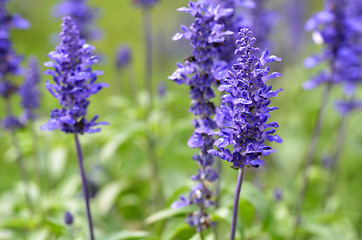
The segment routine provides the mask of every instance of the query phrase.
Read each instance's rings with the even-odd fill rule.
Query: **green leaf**
[[[185,213],[191,212],[191,208],[187,207],[182,207],[184,208],[177,209],[173,209],[171,208],[162,210],[148,217],[145,221],[146,224],[151,224],[165,219],[174,217],[178,215],[187,214]]]
[[[103,187],[97,195],[97,197],[95,201],[95,203],[100,211],[100,213],[104,215],[108,214],[115,202],[117,197],[128,185],[127,183],[120,181],[116,181],[109,183]]]
[[[67,149],[63,147],[60,147],[53,149],[51,152],[48,160],[47,163],[49,170],[49,176],[51,176],[55,179],[59,179],[64,173],[64,172],[66,165],[66,161],[68,153]]]
[[[270,220],[271,214],[271,210],[269,201],[265,194],[259,189],[258,189],[253,185],[251,183],[245,182],[244,181],[241,193],[241,199],[244,199],[251,203],[255,208],[262,218],[264,224],[268,224]]]
[[[132,231],[124,230],[116,233],[111,234],[110,236],[105,238],[105,240],[118,240],[135,239],[143,239],[151,235],[149,234],[151,233],[144,231]]]

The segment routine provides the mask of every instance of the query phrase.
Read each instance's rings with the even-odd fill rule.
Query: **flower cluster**
[[[54,15],[57,17],[62,17],[67,16],[71,16],[80,33],[80,36],[82,39],[91,40],[99,38],[100,34],[100,30],[95,28],[93,21],[97,17],[98,13],[98,9],[91,8],[87,3],[87,0],[65,0],[61,3],[56,5],[55,8]]]
[[[179,84],[186,84],[190,86],[190,96],[192,100],[190,112],[197,116],[193,123],[195,129],[191,137],[188,141],[188,146],[192,148],[199,148],[200,152],[192,157],[199,164],[199,170],[197,175],[191,177],[191,179],[199,183],[191,189],[188,199],[182,196],[180,201],[174,202],[172,207],[180,207],[188,205],[194,205],[198,206],[198,211],[193,212],[188,215],[187,222],[199,231],[211,226],[210,217],[206,211],[214,203],[211,199],[213,195],[209,187],[211,182],[215,181],[218,175],[213,168],[213,156],[207,152],[213,147],[214,139],[209,134],[217,127],[211,116],[215,114],[215,106],[210,100],[215,96],[211,86],[217,84],[215,79],[219,74],[220,68],[219,51],[225,41],[225,37],[232,34],[232,31],[225,29],[225,25],[222,24],[224,20],[232,15],[233,10],[228,8],[224,8],[219,5],[213,4],[208,4],[204,1],[196,2],[190,1],[188,7],[179,8],[178,10],[189,13],[196,19],[190,27],[180,26],[184,33],[176,33],[172,40],[178,40],[182,38],[189,39],[193,50],[191,56],[185,60],[184,64],[178,63],[177,70],[168,78]]]
[[[75,25],[71,17],[64,17],[62,25],[61,42],[55,51],[49,52],[48,57],[53,61],[45,62],[43,66],[54,68],[54,70],[47,70],[45,73],[52,76],[55,84],[51,84],[48,79],[45,86],[51,94],[57,98],[62,107],[61,109],[53,109],[50,115],[50,119],[48,123],[42,126],[42,130],[50,130],[59,129],[68,133],[78,133],[82,134],[86,132],[91,133],[101,130],[98,128],[94,128],[94,126],[107,123],[102,122],[96,123],[98,116],[93,117],[89,122],[85,117],[87,112],[87,108],[89,104],[89,97],[108,85],[104,83],[96,83],[97,76],[104,73],[100,71],[92,71],[91,65],[97,62],[97,58],[91,54],[95,47],[88,44],[82,39],[80,39],[80,34]]]
[[[307,68],[311,68],[320,63],[325,62],[329,64],[329,68],[321,71],[315,76],[304,84],[304,88],[311,89],[321,84],[326,83],[333,85],[343,83],[347,94],[354,93],[356,84],[361,80],[361,57],[359,56],[361,47],[355,39],[361,39],[360,21],[361,17],[361,11],[359,17],[355,14],[350,14],[352,8],[358,7],[358,4],[352,3],[356,1],[336,0],[326,0],[325,9],[318,13],[308,20],[305,26],[306,30],[313,31],[313,39],[315,43],[325,45],[322,53],[314,55],[306,59],[304,63]]]
[[[265,140],[281,143],[282,139],[277,135],[274,134],[278,126],[277,122],[267,122],[270,116],[269,113],[278,108],[269,106],[271,97],[275,97],[282,89],[272,91],[272,87],[265,84],[270,79],[281,76],[281,74],[276,72],[269,74],[269,67],[265,67],[265,64],[276,61],[281,61],[281,59],[272,55],[269,57],[267,49],[262,53],[261,57],[258,57],[259,49],[252,46],[256,40],[249,29],[245,28],[239,31],[240,39],[236,42],[240,47],[236,49],[235,54],[238,55],[238,62],[233,65],[233,70],[229,72],[229,77],[225,79],[219,87],[219,91],[227,93],[222,96],[220,108],[215,118],[220,130],[211,134],[219,137],[214,144],[220,150],[211,149],[208,152],[232,163],[233,168],[242,168],[246,166],[256,167],[265,164],[261,157],[269,154],[274,151],[270,146],[265,145]],[[228,147],[230,144],[233,148],[233,153]]]
[[[13,75],[17,75],[21,72],[19,67],[22,57],[15,54],[10,37],[10,30],[13,28],[21,29],[25,29],[30,26],[29,22],[16,14],[13,15],[7,12],[6,6],[7,0],[1,0],[0,3],[0,80],[0,96],[4,98],[6,102],[6,117],[2,121],[2,127],[9,130],[18,128],[22,127],[22,125],[19,120],[19,119],[12,115],[12,114],[9,102],[10,97],[17,92],[18,88],[16,84],[15,84],[10,81],[10,77]]]
[[[19,89],[19,94],[22,98],[21,103],[23,108],[22,121],[24,123],[29,120],[35,120],[35,115],[33,111],[39,107],[39,103],[40,93],[38,84],[39,84],[41,79],[40,76],[38,64],[37,60],[35,58],[31,58],[28,63],[28,67],[25,73],[25,77],[23,83]]]

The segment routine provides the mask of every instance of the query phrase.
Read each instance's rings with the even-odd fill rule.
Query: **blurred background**
[[[193,130],[192,120],[193,116],[188,110],[190,103],[188,86],[176,84],[167,78],[176,68],[176,63],[181,62],[190,55],[191,49],[187,40],[175,41],[170,40],[182,24],[189,26],[194,20],[187,14],[175,11],[179,7],[187,6],[188,0],[162,0],[150,9],[151,16],[153,57],[152,76],[154,103],[150,111],[149,93],[145,89],[144,82],[146,49],[143,22],[143,11],[130,0],[89,0],[89,5],[99,10],[98,17],[93,23],[102,31],[101,38],[88,42],[94,46],[101,60],[94,68],[106,72],[98,79],[111,85],[90,98],[89,115],[99,114],[99,120],[110,122],[100,133],[84,135],[80,137],[84,153],[86,170],[92,193],[92,209],[96,235],[103,240],[134,239],[198,239],[195,231],[184,222],[188,209],[171,209],[170,205],[182,194],[187,194],[194,183],[189,178],[197,172],[197,165],[191,158],[195,150],[189,148],[186,143]],[[270,65],[273,71],[280,71],[284,76],[272,81],[274,89],[285,89],[271,104],[281,108],[272,114],[271,120],[279,122],[278,134],[284,139],[283,144],[273,145],[277,152],[266,158],[266,165],[256,169],[246,171],[246,180],[241,194],[239,239],[289,239],[294,223],[294,210],[302,179],[302,166],[306,156],[322,94],[322,87],[307,92],[301,85],[319,69],[304,69],[303,60],[313,53],[320,52],[321,48],[312,43],[310,33],[304,32],[304,23],[314,13],[323,9],[323,0],[269,0],[266,8],[273,11],[273,25],[270,37],[270,52],[283,58],[283,62]],[[36,122],[17,132],[31,180],[29,191],[36,210],[33,214],[27,209],[16,161],[16,156],[8,132],[1,130],[0,147],[0,239],[40,239],[87,239],[86,224],[74,144],[72,136],[59,131],[47,132],[40,131],[40,126],[47,122],[50,110],[58,106],[58,102],[43,87],[48,76],[42,75],[41,89],[42,93],[41,106],[37,111],[38,118]],[[314,163],[308,174],[310,180],[302,212],[300,236],[304,239],[353,240],[362,239],[362,173],[362,143],[361,112],[355,112],[349,117],[345,148],[338,165],[338,180],[333,183],[333,195],[324,202],[324,196],[329,177],[328,163],[322,160],[333,150],[337,127],[340,117],[334,109],[334,100],[342,96],[342,90],[337,86],[332,91],[317,148],[317,155]],[[8,8],[10,13],[18,13],[30,21],[31,27],[26,30],[15,30],[11,32],[14,47],[17,53],[24,56],[23,66],[29,56],[35,56],[41,64],[48,60],[47,55],[58,44],[57,35],[60,31],[61,19],[52,16],[55,0],[11,0]],[[227,239],[231,219],[232,203],[237,174],[226,162],[222,162],[221,207],[212,213],[220,228],[220,239]],[[121,69],[116,66],[117,50],[126,44],[132,53],[130,63]],[[75,216],[71,231],[63,219],[66,210]],[[17,97],[11,100],[16,113],[21,113],[20,101]],[[33,147],[34,140],[30,128],[35,128],[37,150]],[[16,77],[14,81],[21,82],[23,77]],[[34,158],[36,152],[40,161],[36,162]],[[45,67],[41,66],[41,72],[45,71]]]

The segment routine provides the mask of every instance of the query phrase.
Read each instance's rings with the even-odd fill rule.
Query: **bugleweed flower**
[[[240,46],[234,53],[239,56],[238,62],[233,65],[233,70],[229,72],[229,77],[225,79],[219,87],[219,91],[227,93],[222,96],[222,100],[219,111],[216,116],[216,120],[221,129],[213,134],[220,137],[214,143],[220,150],[209,150],[208,152],[232,163],[232,167],[236,169],[246,166],[257,167],[264,164],[262,156],[267,155],[274,151],[271,147],[265,144],[265,140],[281,143],[282,139],[277,135],[275,135],[275,128],[278,128],[278,122],[267,122],[271,112],[278,108],[269,106],[271,97],[275,97],[281,89],[272,92],[272,87],[265,84],[269,79],[281,76],[281,74],[276,72],[269,74],[269,67],[264,67],[267,63],[282,60],[272,55],[270,57],[267,50],[262,53],[261,57],[258,56],[259,48],[254,48],[253,45],[256,40],[248,29],[242,29],[239,33],[240,38],[237,42]],[[230,144],[233,148],[233,152],[228,147]]]
[[[54,68],[54,70],[47,70],[45,73],[52,76],[55,84],[51,84],[48,79],[45,86],[51,94],[58,99],[62,107],[61,109],[53,109],[50,115],[50,119],[48,123],[42,126],[42,130],[50,130],[59,129],[67,133],[78,133],[82,134],[86,132],[91,133],[100,131],[100,128],[94,128],[95,126],[105,124],[105,122],[96,122],[98,116],[93,117],[90,121],[86,120],[87,108],[89,104],[89,97],[108,85],[104,83],[96,83],[97,76],[104,73],[101,71],[92,71],[91,65],[97,62],[97,57],[93,56],[92,52],[95,48],[87,43],[82,39],[80,39],[80,34],[72,20],[71,17],[64,17],[62,25],[61,42],[55,51],[49,52],[48,57],[53,61],[45,62],[43,66]]]
[[[35,115],[33,111],[39,107],[39,100],[40,96],[39,85],[41,79],[40,76],[38,64],[37,60],[35,58],[31,58],[29,61],[27,70],[26,70],[23,84],[19,87],[19,95],[22,97],[21,104],[23,108],[22,121],[25,122],[29,120],[35,120]]]
[[[197,231],[201,231],[211,225],[210,217],[206,209],[213,205],[212,197],[213,193],[209,187],[211,182],[215,181],[218,176],[212,166],[214,161],[212,155],[207,152],[212,148],[214,141],[213,137],[208,134],[217,126],[210,116],[215,115],[215,107],[211,100],[215,95],[211,87],[216,83],[214,75],[218,69],[219,59],[219,47],[222,46],[226,36],[233,33],[227,30],[222,23],[223,19],[229,17],[234,10],[223,8],[219,5],[189,1],[189,7],[181,7],[177,10],[189,13],[196,19],[190,27],[180,26],[184,33],[177,33],[172,40],[178,40],[182,38],[189,39],[193,50],[191,56],[185,60],[184,64],[177,63],[177,70],[168,78],[179,84],[186,84],[190,86],[190,95],[192,102],[189,111],[198,117],[193,122],[195,129],[191,137],[188,141],[188,146],[192,148],[200,148],[199,153],[194,155],[193,159],[198,163],[199,167],[198,174],[190,178],[198,183],[192,189],[188,198],[181,196],[181,201],[173,202],[172,207],[176,208],[188,205],[196,205],[198,210],[189,214],[186,221],[191,226],[195,227]]]
[[[153,6],[160,0],[133,0],[136,5],[143,8],[148,8]]]
[[[80,37],[83,39],[90,40],[96,39],[100,37],[100,30],[95,28],[93,22],[98,14],[98,9],[91,8],[87,3],[87,0],[63,0],[63,2],[59,4],[55,5],[54,15],[57,17],[61,17],[68,16],[72,17],[72,18],[80,33]]]
[[[315,76],[304,84],[304,89],[312,89],[319,85],[324,83],[333,85],[343,83],[345,87],[346,93],[350,94],[354,91],[356,83],[361,80],[361,60],[358,54],[359,45],[354,42],[353,40],[356,35],[361,37],[360,28],[360,23],[356,22],[355,16],[351,17],[347,12],[347,7],[354,1],[340,0],[326,0],[325,6],[324,10],[314,15],[305,25],[306,30],[313,31],[313,39],[316,44],[325,44],[322,53],[314,55],[306,59],[304,63],[307,68],[311,68],[320,63],[325,62],[329,64],[329,68],[320,71],[318,75]]]

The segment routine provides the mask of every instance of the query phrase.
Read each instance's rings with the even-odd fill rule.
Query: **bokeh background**
[[[187,86],[177,85],[167,78],[175,70],[177,61],[182,62],[191,51],[187,41],[172,42],[171,37],[178,31],[181,24],[188,25],[194,20],[188,15],[175,10],[179,7],[187,6],[188,0],[162,0],[151,10],[153,50],[153,86],[155,101],[149,113],[148,92],[144,89],[145,33],[142,23],[142,9],[135,7],[131,0],[90,0],[88,4],[99,9],[99,16],[95,23],[102,31],[102,38],[91,42],[103,60],[93,68],[106,72],[98,81],[107,82],[110,86],[91,98],[89,115],[99,114],[101,120],[110,122],[100,133],[83,135],[80,139],[83,146],[87,175],[91,182],[93,197],[91,202],[96,235],[103,240],[134,239],[198,239],[198,235],[183,221],[189,209],[174,210],[169,207],[182,194],[186,194],[193,184],[189,177],[197,172],[197,165],[191,158],[195,151],[189,148],[186,143],[192,132],[192,116],[188,111],[190,100]],[[308,92],[303,89],[301,84],[319,69],[306,70],[303,66],[303,60],[314,52],[319,52],[321,48],[312,42],[310,34],[305,32],[303,25],[310,16],[323,8],[323,1],[309,0],[302,1],[270,0],[267,5],[274,13],[275,22],[271,36],[270,52],[283,58],[283,63],[272,64],[272,69],[283,73],[283,77],[272,81],[273,87],[285,89],[271,104],[281,108],[272,114],[272,120],[277,120],[280,126],[278,133],[284,140],[284,144],[272,146],[278,151],[266,159],[266,165],[258,169],[246,171],[246,179],[241,195],[238,239],[289,239],[294,222],[294,210],[301,182],[302,165],[305,160],[322,94],[322,87]],[[38,121],[17,133],[25,156],[32,183],[29,189],[37,211],[33,214],[27,209],[13,148],[8,132],[1,131],[0,145],[0,239],[29,239],[33,240],[72,239],[70,232],[63,220],[64,211],[70,211],[74,215],[73,234],[74,239],[87,239],[86,224],[75,150],[72,136],[59,131],[43,132],[38,129],[46,122],[51,109],[58,106],[57,102],[43,87],[47,76],[43,75],[41,108],[37,111]],[[316,160],[308,173],[310,181],[303,210],[300,235],[303,239],[344,240],[362,239],[362,173],[362,141],[361,112],[354,113],[349,117],[345,148],[338,165],[338,180],[333,183],[333,195],[324,203],[324,195],[330,170],[321,160],[333,150],[337,127],[340,117],[334,109],[334,100],[342,95],[341,89],[337,86],[332,92],[317,149]],[[47,53],[54,49],[57,42],[55,35],[60,32],[60,19],[54,18],[51,13],[57,0],[12,0],[9,4],[9,11],[19,13],[31,22],[31,28],[27,30],[12,30],[12,38],[16,52],[27,58],[32,55],[37,57],[40,63],[47,61]],[[227,239],[231,218],[233,194],[238,173],[222,161],[222,182],[221,207],[213,212],[214,219],[219,222],[221,239]],[[117,48],[125,43],[131,48],[132,60],[128,68],[117,70],[115,62]],[[35,162],[31,126],[36,130],[40,162]],[[21,112],[19,99],[15,98],[12,103],[17,113]],[[131,92],[130,84],[137,86],[137,93]],[[19,84],[23,77],[15,77]]]

